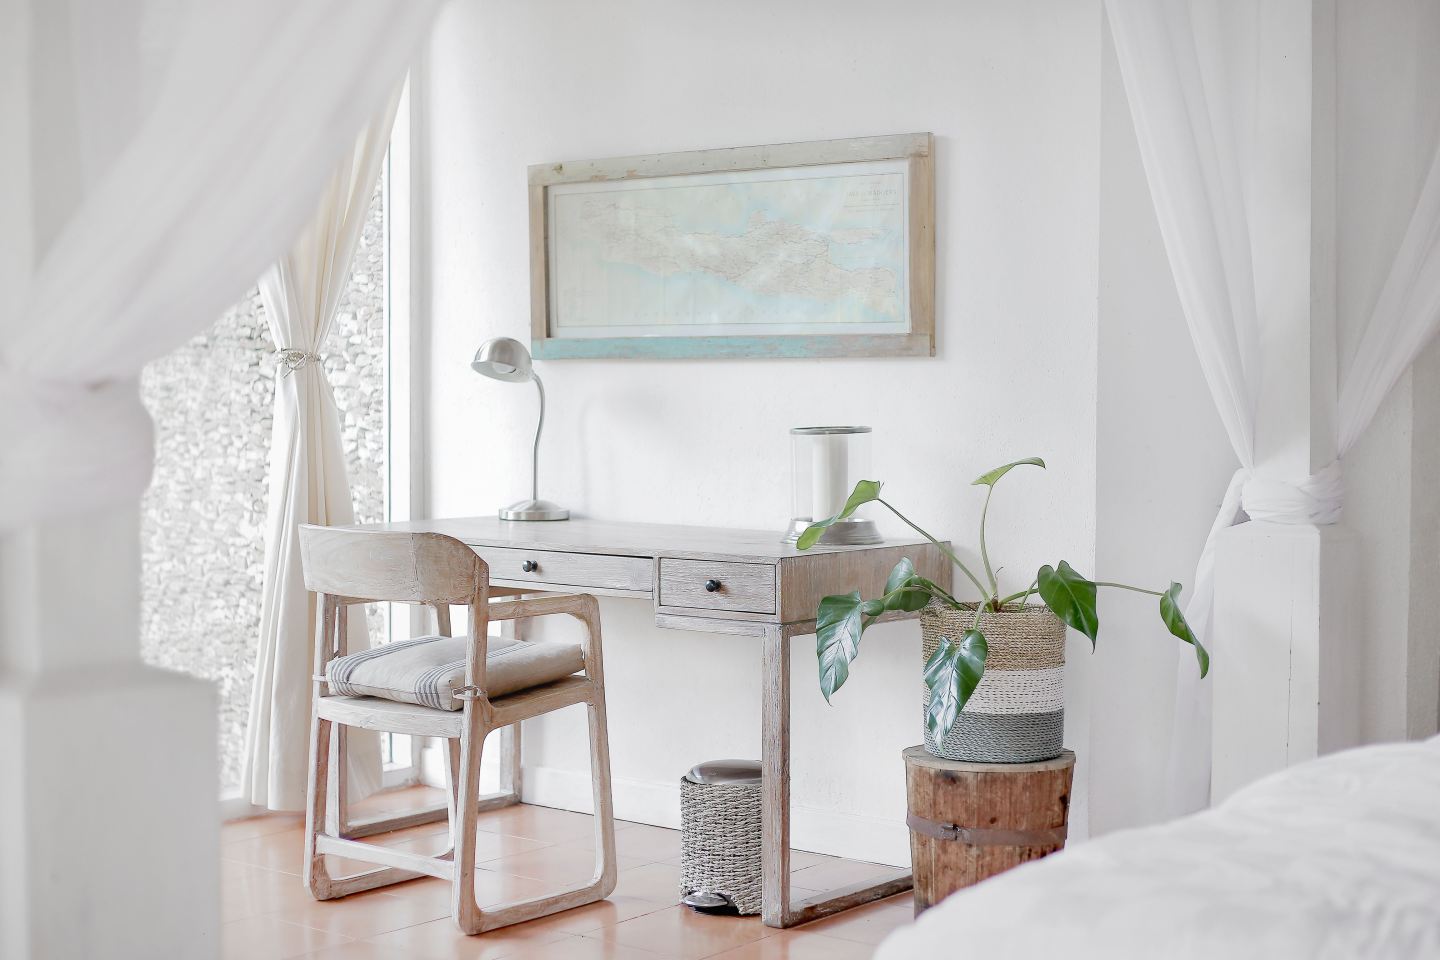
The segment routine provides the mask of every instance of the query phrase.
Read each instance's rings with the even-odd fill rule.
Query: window
[[[273,399],[277,365],[258,290],[253,289],[204,333],[147,367],[141,379],[142,397],[156,424],[156,471],[142,508],[142,652],[147,662],[215,681],[219,696],[219,750],[222,796],[238,792],[259,627]],[[401,117],[372,200],[347,289],[323,352],[340,413],[342,437],[357,522],[409,516],[408,155],[395,145],[408,144],[408,117]],[[388,782],[414,778],[408,737],[385,743]],[[389,640],[389,614],[382,606],[370,606],[368,617],[372,643]]]

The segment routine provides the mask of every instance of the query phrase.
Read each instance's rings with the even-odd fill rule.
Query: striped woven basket
[[[921,611],[923,663],[928,661],[944,638],[960,639],[970,629],[980,629],[987,641],[988,651],[984,675],[948,734],[938,744],[927,730],[925,746],[932,755],[949,760],[996,763],[1034,762],[1058,757],[1063,749],[1063,681],[1065,625],[1044,605],[1010,606],[999,612],[987,611],[977,616],[975,604],[965,604],[960,611],[934,601]],[[930,694],[922,682],[924,708],[928,709]]]

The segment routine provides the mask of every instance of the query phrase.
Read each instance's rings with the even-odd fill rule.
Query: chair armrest
[[[565,594],[516,600],[492,601],[488,607],[488,617],[490,621],[516,620],[549,615],[566,614],[583,619],[599,610],[594,596],[583,594]]]
[[[586,674],[592,681],[603,685],[603,672],[599,610],[596,598],[588,594],[569,594],[489,603],[487,612],[490,622],[521,619],[558,614],[570,615],[585,624],[586,635],[582,645]]]

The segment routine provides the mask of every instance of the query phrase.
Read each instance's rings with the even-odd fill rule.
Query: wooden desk
[[[864,596],[878,596],[893,565],[908,555],[920,574],[950,589],[952,568],[937,548],[923,539],[897,539],[870,546],[818,546],[801,554],[775,532],[574,519],[556,522],[510,522],[484,517],[362,525],[358,529],[440,533],[462,540],[488,562],[492,584],[532,591],[578,592],[652,600],[659,627],[753,637],[762,640],[763,896],[763,921],[773,927],[790,927],[911,888],[909,871],[877,883],[856,885],[793,904],[790,898],[790,640],[814,633],[816,605],[823,596],[859,589]]]

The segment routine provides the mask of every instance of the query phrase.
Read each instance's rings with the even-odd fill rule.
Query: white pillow
[[[465,662],[469,637],[426,636],[383,645],[330,661],[326,674],[332,692],[343,696],[376,697],[451,711],[462,709],[464,701],[453,696],[455,690],[465,685]],[[486,694],[492,699],[563,678],[584,668],[583,655],[579,645],[558,643],[533,643],[511,639],[491,638],[488,643],[486,663]]]

